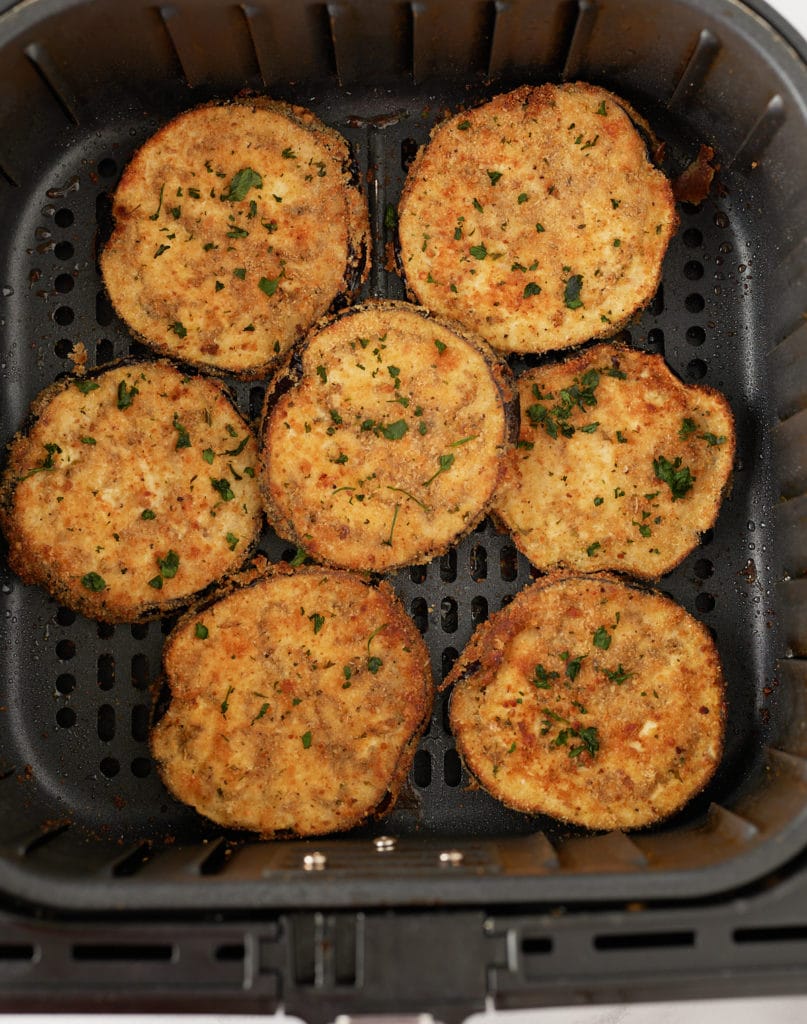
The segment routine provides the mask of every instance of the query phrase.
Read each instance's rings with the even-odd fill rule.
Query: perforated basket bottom
[[[682,222],[665,261],[663,283],[649,309],[621,339],[661,354],[684,381],[710,384],[728,395],[738,422],[738,455],[733,485],[716,526],[692,555],[660,584],[662,589],[708,625],[717,641],[728,681],[728,728],[724,762],[708,791],[665,828],[698,821],[712,799],[729,804],[755,780],[770,725],[764,705],[773,674],[776,637],[768,594],[772,572],[766,513],[773,503],[763,422],[766,414],[764,355],[755,336],[757,312],[754,296],[755,246],[746,209],[729,188],[727,197],[682,210]],[[147,742],[152,688],[159,672],[162,641],[172,622],[113,627],[87,621],[13,578],[4,565],[0,598],[6,627],[0,718],[0,777],[18,778],[24,806],[40,805],[43,819],[62,820],[123,841],[168,837],[191,841],[220,833],[166,793],[150,760]],[[154,119],[120,116],[100,132],[81,135],[20,194],[19,220],[9,235],[16,248],[13,277],[4,291],[5,343],[0,378],[4,392],[3,441],[21,426],[29,402],[54,376],[71,368],[70,357],[85,345],[90,366],[145,349],[131,341],[103,295],[96,260],[98,225],[105,222],[109,194],[129,156],[173,109]],[[486,522],[442,559],[397,573],[391,581],[429,645],[436,681],[443,678],[477,624],[501,607],[535,575],[510,541]],[[401,282],[384,269],[384,246],[392,237],[383,224],[387,203],[396,203],[408,162],[445,105],[456,109],[466,94],[395,97],[395,119],[387,118],[389,97],[369,93],[328,102],[314,97],[305,101],[352,140],[368,185],[377,251],[367,294],[403,298]],[[396,834],[513,835],[557,827],[550,822],[511,812],[471,785],[448,731],[446,698],[440,697],[396,809],[379,827]],[[697,148],[679,124],[662,122],[645,109],[680,168]],[[234,384],[240,408],[254,419],[261,409],[263,386]],[[272,533],[265,534],[261,548],[273,561],[293,554]]]

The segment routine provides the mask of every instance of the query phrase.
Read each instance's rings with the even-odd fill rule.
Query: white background
[[[722,1024],[726,1022],[733,1024],[807,1024],[807,995],[798,997],[766,998],[734,1000],[705,1000],[670,1003],[559,1008],[479,1014],[469,1019],[468,1024]],[[117,1024],[256,1024],[267,1021],[266,1017],[247,1015],[114,1015],[105,1013],[95,1017],[72,1014],[55,1017],[50,1014],[20,1015],[0,1014],[0,1024],[100,1024],[108,1021]],[[769,4],[787,18],[807,40],[807,0],[768,0]],[[280,1018],[291,1024],[295,1018]],[[807,964],[805,964],[805,983],[807,987]]]

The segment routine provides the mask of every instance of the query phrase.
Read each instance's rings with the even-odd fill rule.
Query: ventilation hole
[[[441,712],[443,731],[446,736],[452,736],[450,709],[450,700],[448,698],[442,701]]]
[[[698,228],[688,228],[683,235],[683,244],[689,248],[699,248],[703,243],[703,234]]]
[[[429,752],[424,750],[418,750],[415,755],[413,765],[413,780],[416,786],[422,789],[426,788],[430,785],[432,777],[431,756]]]
[[[170,961],[173,956],[173,947],[169,945],[147,944],[106,944],[81,944],[73,947],[73,958],[78,961]]]
[[[698,380],[702,379],[706,376],[708,369],[707,363],[700,359],[692,359],[687,365],[687,373],[690,379],[694,380]]]
[[[441,680],[445,680],[457,660],[458,652],[454,647],[447,647],[443,649],[441,660]]]
[[[76,619],[76,613],[70,609],[60,606],[55,617],[58,624],[62,626],[72,626]]]
[[[63,228],[71,226],[74,221],[74,214],[70,209],[66,208],[58,209],[54,216],[54,221],[57,226]]]
[[[441,602],[441,627],[444,632],[449,633],[455,633],[458,627],[458,607],[457,603],[453,598],[445,597]]]
[[[75,656],[76,650],[75,644],[72,640],[64,639],[57,643],[55,650],[58,658],[63,661],[71,660]]]
[[[148,659],[144,654],[138,653],[133,656],[131,660],[131,677],[133,687],[138,690],[147,690],[149,683]]]
[[[443,582],[455,582],[457,575],[457,562],[456,549],[453,548],[440,558],[440,577]]]
[[[411,616],[417,627],[422,634],[426,633],[428,629],[428,606],[426,601],[423,597],[419,597],[412,600],[410,609]]]
[[[695,936],[693,932],[682,932],[627,934],[600,935],[594,937],[594,948],[601,950],[624,950],[675,947],[689,947],[695,945]]]
[[[113,637],[115,632],[115,627],[113,624],[100,622],[97,625],[97,636],[101,639],[109,639]]]
[[[96,363],[101,364],[113,360],[115,356],[114,347],[113,343],[107,339],[102,339],[96,346]]]
[[[109,742],[114,738],[116,729],[115,714],[114,708],[111,705],[105,704],[98,707],[97,718],[97,732],[99,739],[103,742]]]
[[[57,712],[55,717],[57,725],[65,729],[70,728],[75,724],[77,715],[74,710],[68,707],[62,707]]]
[[[460,758],[456,750],[452,748],[446,751],[444,755],[444,763],[443,768],[444,780],[447,786],[452,787],[456,787],[460,784],[462,772],[462,768]]]
[[[61,294],[69,293],[74,287],[75,281],[71,274],[59,274],[54,281],[54,286],[56,291]]]
[[[120,765],[117,759],[110,757],[106,757],[101,760],[99,767],[103,775],[108,778],[113,778],[120,772]]]
[[[505,544],[502,548],[500,554],[500,572],[502,580],[508,582],[516,580],[518,568],[517,553],[515,547],[510,544]]]
[[[54,346],[54,353],[60,358],[64,359],[69,357],[73,351],[73,342],[69,339],[64,338],[58,340]]]
[[[693,260],[687,262],[684,267],[684,276],[689,280],[698,280],[702,278],[704,273],[703,265],[699,261]]]
[[[261,416],[262,412],[265,392],[264,386],[254,386],[250,388],[249,397],[249,417],[254,420]]]
[[[117,170],[117,164],[112,158],[105,158],[100,161],[97,166],[98,173],[103,177],[110,178],[116,174]]]
[[[76,682],[75,678],[72,674],[64,673],[57,677],[55,685],[58,692],[64,695],[70,694],[75,688]]]
[[[115,681],[115,660],[113,655],[106,653],[99,656],[97,664],[97,680],[99,688],[103,691],[107,691],[113,688]]]
[[[401,166],[403,171],[406,172],[417,154],[419,146],[416,140],[409,136],[401,141]]]
[[[107,295],[103,292],[96,293],[95,308],[95,319],[99,326],[107,326],[113,322],[114,318],[114,309]]]
[[[551,953],[553,948],[553,943],[551,938],[541,937],[526,937],[522,939],[521,947],[522,953],[527,955],[546,954]]]
[[[132,637],[136,640],[143,640],[147,637],[149,624],[147,623],[133,623],[130,628]]]
[[[245,946],[242,944],[226,944],[215,947],[214,956],[217,961],[238,962],[245,960]]]
[[[706,546],[712,543],[714,539],[714,530],[711,528],[703,532],[701,536],[701,546]]]
[[[738,929],[733,932],[733,938],[736,943],[772,942],[793,941],[807,941],[807,925],[784,925],[775,927],[763,927]]]
[[[660,352],[663,350],[664,342],[664,334],[662,330],[658,328],[654,328],[649,331],[647,337],[648,347],[655,352]]]
[[[136,757],[131,763],[131,771],[134,776],[138,778],[145,778],[150,774],[151,768],[151,762],[149,758],[143,757]]]
[[[688,328],[686,332],[686,340],[691,344],[697,346],[702,345],[704,342],[706,337],[704,329],[696,324]]]
[[[697,611],[703,613],[709,612],[714,609],[716,602],[715,598],[711,593],[702,592],[697,595],[695,601],[695,606]]]
[[[485,547],[481,545],[476,545],[471,549],[470,556],[470,574],[472,579],[476,582],[481,582],[487,578],[487,552]]]
[[[701,580],[705,580],[711,577],[714,572],[714,567],[712,562],[708,559],[699,559],[694,566],[694,572],[696,577]]]
[[[74,254],[74,247],[69,241],[61,241],[54,246],[54,254],[57,259],[64,261],[71,259]]]
[[[131,732],[133,740],[137,742],[144,742],[148,739],[149,711],[145,705],[136,705],[132,708],[131,717]]]
[[[698,293],[692,293],[686,297],[684,305],[687,311],[691,313],[700,313],[705,308],[705,301],[702,295]]]
[[[473,625],[477,626],[486,621],[488,614],[488,604],[487,599],[483,596],[479,595],[474,597],[471,603],[471,616]]]
[[[73,309],[68,306],[60,306],[54,311],[53,318],[56,323],[61,326],[67,326],[71,324],[75,317]]]
[[[19,960],[25,960],[29,961],[34,959],[35,951],[33,945],[19,944],[7,944],[0,944],[0,961]]]
[[[421,584],[425,582],[427,577],[427,565],[414,565],[416,566],[411,566],[409,572],[411,581],[416,584]]]

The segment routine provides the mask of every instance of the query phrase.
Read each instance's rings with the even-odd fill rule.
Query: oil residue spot
[[[11,297],[14,293],[14,289],[10,286],[3,286],[0,292],[4,298]]]
[[[756,528],[755,524],[754,522],[749,520],[747,524],[747,527],[749,531],[753,532]]]
[[[73,176],[62,187],[55,187],[46,191],[46,196],[50,199],[64,198],[64,196],[71,192],[75,192],[79,191],[80,183],[78,176]]]
[[[722,228],[727,228],[730,222],[728,217],[723,211],[717,211],[714,216],[714,223],[717,227]]]

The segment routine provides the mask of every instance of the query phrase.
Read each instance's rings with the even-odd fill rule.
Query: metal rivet
[[[445,864],[451,866],[457,866],[463,863],[464,859],[464,855],[461,851],[454,849],[443,851],[439,854],[439,860],[441,864]]]
[[[397,844],[397,840],[393,837],[387,836],[379,836],[374,839],[374,846],[378,852],[388,852],[394,850]]]
[[[307,871],[319,871],[324,870],[327,864],[327,859],[326,855],[318,851],[304,855],[302,862],[303,869]]]

